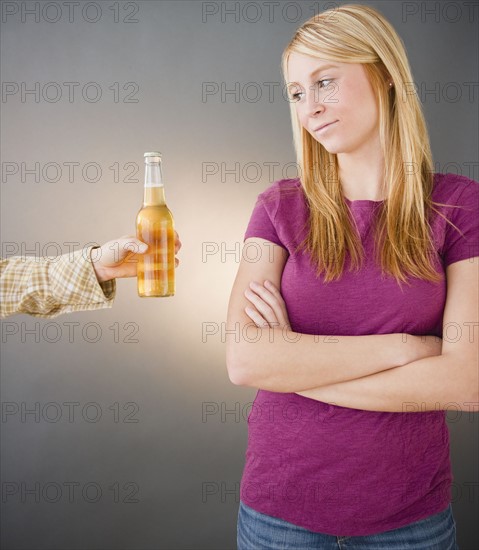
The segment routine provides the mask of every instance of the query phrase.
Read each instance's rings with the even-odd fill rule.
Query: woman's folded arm
[[[409,335],[405,339],[401,333],[378,335],[352,336],[311,335],[297,333],[286,327],[270,327],[258,328],[245,313],[245,308],[252,305],[244,295],[252,280],[262,284],[268,279],[279,289],[283,270],[289,253],[282,247],[260,238],[247,239],[244,243],[253,243],[261,254],[257,254],[255,262],[242,258],[230,297],[226,326],[227,366],[229,377],[234,384],[249,386],[276,392],[296,392],[358,378],[406,364],[410,362],[414,336]],[[432,355],[433,341],[423,344],[425,355]]]

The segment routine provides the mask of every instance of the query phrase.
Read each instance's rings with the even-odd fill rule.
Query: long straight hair
[[[412,90],[413,78],[403,43],[394,29],[377,10],[365,5],[349,4],[327,10],[314,16],[299,27],[283,53],[281,62],[285,86],[289,85],[287,65],[290,53],[294,52],[331,61],[362,64],[378,102],[380,142],[385,161],[384,178],[385,200],[377,211],[375,231],[375,258],[383,273],[395,277],[400,286],[402,281],[408,284],[407,274],[437,283],[443,280],[431,263],[437,255],[431,235],[429,213],[432,209],[458,229],[433,206],[452,206],[432,201],[433,179],[433,163],[426,123],[417,94]],[[365,256],[359,235],[353,227],[354,220],[342,194],[338,173],[337,155],[330,153],[300,124],[294,102],[289,100],[294,144],[303,189],[309,208],[309,235],[298,248],[307,250],[311,255],[318,276],[324,272],[324,282],[340,279],[348,250],[351,256],[351,268],[359,269]],[[401,87],[405,93],[399,95]]]

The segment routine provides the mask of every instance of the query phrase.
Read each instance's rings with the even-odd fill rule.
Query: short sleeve
[[[460,233],[452,226],[446,222],[445,240],[443,250],[443,259],[445,267],[455,262],[474,257],[479,256],[479,183],[471,179],[458,197],[457,204],[461,208],[452,208],[447,210],[450,212],[449,220],[462,232]]]
[[[281,242],[276,229],[268,211],[267,210],[262,196],[260,195],[258,198],[249,222],[244,236],[244,240],[253,237],[263,238],[285,248],[287,247]]]

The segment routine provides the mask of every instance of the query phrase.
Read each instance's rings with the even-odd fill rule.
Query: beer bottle
[[[174,222],[172,214],[166,205],[161,166],[161,152],[146,152],[144,156],[145,165],[144,196],[143,206],[138,213],[136,222],[137,228],[137,238],[149,245],[146,253],[138,255],[137,274],[138,293],[140,297],[162,297],[173,296],[175,292],[175,245]]]

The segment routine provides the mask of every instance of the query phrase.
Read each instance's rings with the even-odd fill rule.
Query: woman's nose
[[[319,91],[317,87],[312,86],[305,92],[306,103],[307,109],[310,115],[312,115],[322,111],[323,109],[323,98]]]

